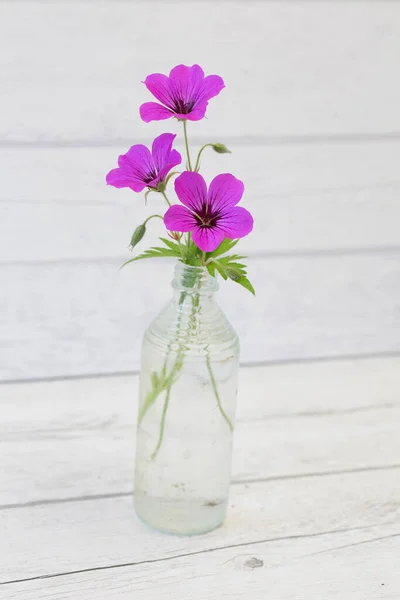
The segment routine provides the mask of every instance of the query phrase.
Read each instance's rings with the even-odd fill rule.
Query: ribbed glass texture
[[[155,528],[174,533],[193,534],[212,530],[223,522],[226,513],[230,481],[232,446],[236,403],[239,350],[238,337],[215,300],[216,280],[210,276],[205,268],[188,266],[178,262],[173,282],[174,296],[145,332],[142,351],[134,497],[136,511],[140,518]]]

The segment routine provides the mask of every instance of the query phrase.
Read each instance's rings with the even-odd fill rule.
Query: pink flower
[[[169,77],[162,74],[153,74],[148,76],[144,82],[147,88],[161,104],[154,102],[144,103],[140,108],[140,114],[143,121],[148,122],[155,120],[163,120],[173,117],[195,121],[200,120],[204,117],[209,100],[218,95],[225,86],[222,78],[216,75],[210,75],[204,78],[204,72],[198,64],[188,67],[184,65],[179,65],[171,70]]]
[[[178,197],[184,206],[176,205],[171,206],[165,214],[164,219],[167,230],[181,232],[192,232],[193,241],[203,251],[210,252],[217,248],[224,238],[233,239],[241,238],[249,234],[253,227],[253,219],[251,215],[246,209],[236,206],[242,197],[244,190],[243,183],[230,174],[222,174],[215,177],[207,190],[206,182],[199,173],[186,171],[175,180],[175,190]]]
[[[126,154],[119,156],[118,161],[118,168],[111,170],[106,177],[106,183],[117,188],[121,188],[128,187],[136,192],[140,192],[146,187],[157,189],[160,182],[163,182],[172,168],[181,163],[181,155],[176,150],[172,150],[172,145],[176,135],[169,133],[165,133],[154,139],[151,152],[146,146],[140,144],[132,146]]]

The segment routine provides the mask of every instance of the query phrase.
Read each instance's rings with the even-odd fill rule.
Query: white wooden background
[[[255,300],[229,283],[220,293],[221,302],[242,338],[242,362],[395,352],[400,350],[400,170],[400,79],[400,2],[383,1],[240,1],[67,1],[47,2],[0,1],[0,378],[6,380],[131,371],[138,368],[141,335],[148,321],[168,298],[172,264],[152,262],[118,272],[132,231],[145,214],[141,199],[132,192],[105,187],[104,176],[115,164],[117,155],[134,143],[147,142],[163,131],[180,131],[176,122],[143,125],[138,116],[138,105],[150,98],[141,82],[149,72],[167,72],[174,64],[200,62],[208,73],[222,74],[228,87],[209,106],[208,119],[189,128],[195,147],[208,140],[225,142],[234,152],[228,156],[209,155],[203,160],[207,176],[229,170],[246,182],[246,205],[256,215],[256,232],[242,244],[249,255],[250,273],[258,292]]]

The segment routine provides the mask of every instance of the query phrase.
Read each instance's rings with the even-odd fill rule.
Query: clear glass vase
[[[145,333],[142,350],[139,411],[137,433],[134,501],[136,512],[141,519],[154,528],[178,534],[194,534],[209,531],[222,524],[226,513],[230,481],[233,432],[236,406],[239,347],[238,337],[214,298],[218,286],[215,278],[211,277],[206,268],[188,266],[178,262],[175,271],[173,298],[151,324]]]

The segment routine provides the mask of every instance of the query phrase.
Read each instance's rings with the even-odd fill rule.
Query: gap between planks
[[[383,255],[400,253],[400,245],[394,245],[392,246],[374,246],[354,248],[317,248],[300,250],[264,251],[247,252],[246,257],[249,259],[276,259],[309,258],[353,256]],[[126,260],[126,256],[120,256],[86,257],[79,258],[73,257],[52,259],[0,261],[0,268],[18,267],[22,266],[39,267],[53,265],[74,265],[97,264],[115,264],[120,265]],[[173,264],[173,261],[168,261],[168,264]]]
[[[39,575],[27,578],[6,581],[0,582],[0,586],[52,578],[64,577],[72,575],[94,572],[124,568],[169,561],[182,558],[212,553],[229,549],[252,546],[283,541],[313,538],[328,535],[337,534],[368,529],[378,526],[380,524],[373,524],[364,526],[331,530],[306,534],[297,534],[247,542],[243,542],[199,550],[192,552],[184,553],[167,557],[162,557],[155,559],[149,559],[142,561],[119,563],[111,565],[107,565],[50,574]],[[382,539],[387,539],[400,536],[400,532],[377,538],[363,541],[353,545],[369,543]]]
[[[370,472],[377,472],[395,470],[400,469],[400,464],[395,464],[391,465],[384,465],[368,467],[362,467],[347,469],[293,474],[259,478],[237,479],[232,480],[231,485],[254,485],[260,483],[264,483],[280,481],[288,481],[311,478],[327,477],[331,476],[352,474]],[[55,499],[47,499],[39,500],[23,503],[13,503],[0,505],[0,510],[6,510],[28,508],[40,506],[64,504],[79,502],[87,502],[108,499],[121,498],[128,497],[134,494],[133,490],[128,492],[120,492],[70,497]]]
[[[328,133],[293,135],[277,135],[273,136],[263,135],[251,136],[247,135],[239,136],[224,135],[225,142],[232,144],[240,144],[246,146],[258,146],[267,145],[271,146],[284,145],[300,145],[336,143],[369,143],[385,141],[400,142],[400,131],[381,132],[337,134]],[[39,140],[35,141],[27,140],[0,140],[0,148],[10,149],[25,148],[86,148],[111,147],[130,146],[133,141],[129,138],[106,139],[98,138],[99,139],[67,140]],[[209,138],[192,136],[192,143],[202,145],[209,142]],[[137,138],[137,143],[148,143],[147,139]],[[178,141],[176,146],[183,147],[183,142]]]
[[[395,358],[400,357],[400,349],[397,351],[390,351],[376,352],[361,354],[347,354],[307,357],[300,357],[284,359],[256,361],[247,361],[240,364],[240,368],[252,368],[274,366],[318,363],[331,362],[340,362],[349,360],[356,361],[361,361],[370,359],[391,358]],[[46,383],[68,381],[78,381],[87,379],[128,377],[133,376],[138,376],[140,372],[139,368],[131,371],[125,371],[68,375],[53,376],[41,378],[11,379],[0,380],[0,386],[15,385],[21,385],[35,383]],[[294,412],[293,416],[297,416]]]

